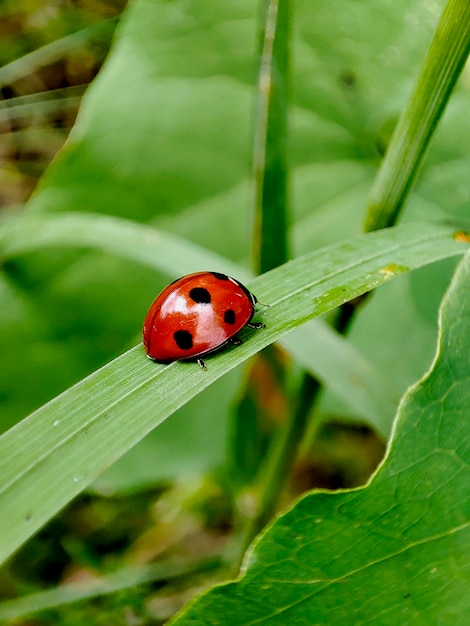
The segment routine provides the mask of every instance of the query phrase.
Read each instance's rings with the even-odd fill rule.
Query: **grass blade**
[[[66,36],[29,53],[7,64],[0,68],[0,86],[14,82],[46,65],[50,64],[62,58],[69,52],[85,45],[92,39],[105,37],[110,40],[116,25],[116,19],[109,19],[83,29],[75,33]]]
[[[409,103],[402,112],[374,185],[365,223],[365,230],[369,231],[386,227],[395,224],[413,183],[432,136],[441,117],[454,87],[470,53],[470,3],[466,0],[448,0],[443,13]]]
[[[289,0],[267,0],[264,7],[262,40],[258,89],[258,100],[256,112],[253,158],[256,190],[255,216],[255,265],[261,274],[285,262],[288,258],[288,206],[287,191],[288,183],[287,160],[287,104],[289,21]]]
[[[264,301],[272,305],[262,313],[267,328],[256,331],[245,329],[240,336],[247,341],[235,349],[213,356],[208,362],[208,372],[203,372],[195,363],[176,363],[166,366],[147,361],[142,346],[137,346],[83,380],[44,406],[0,437],[0,561],[4,560],[101,472],[187,401],[231,369],[307,320],[322,314],[408,270],[467,250],[470,237],[459,222],[432,224],[409,224],[359,237],[306,255],[253,280],[249,286]]]
[[[243,281],[249,278],[250,274],[241,267],[206,249],[174,235],[125,219],[90,213],[36,214],[27,213],[12,219],[6,219],[0,223],[0,258],[4,260],[48,246],[61,247],[73,246],[99,250],[120,256],[167,273],[173,277],[178,274],[183,275],[192,271],[214,269],[236,276]]]

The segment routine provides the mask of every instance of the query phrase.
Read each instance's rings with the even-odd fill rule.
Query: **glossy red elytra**
[[[187,275],[173,282],[162,291],[153,302],[145,318],[143,329],[143,342],[148,358],[161,363],[168,363],[178,360],[195,359],[205,369],[203,357],[221,349],[229,343],[240,344],[241,340],[235,336],[243,327],[262,328],[265,324],[252,322],[255,311],[256,297],[240,282],[224,274],[215,272],[200,272]]]

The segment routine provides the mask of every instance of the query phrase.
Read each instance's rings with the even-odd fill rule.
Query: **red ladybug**
[[[205,363],[201,357],[219,350],[229,343],[240,344],[241,340],[234,335],[244,327],[263,328],[264,324],[251,322],[255,311],[256,297],[240,282],[224,274],[215,272],[199,272],[187,275],[173,282],[162,291],[153,302],[145,318],[143,329],[143,342],[148,358],[161,363],[168,363],[178,360],[195,359],[205,370]]]

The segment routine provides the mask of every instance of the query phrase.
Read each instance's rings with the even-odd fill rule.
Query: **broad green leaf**
[[[173,214],[221,197],[216,216],[227,219],[236,214],[239,218],[231,235],[238,252],[243,249],[251,194],[224,202],[223,197],[250,179],[251,143],[249,134],[255,77],[257,7],[248,1],[219,3],[212,0],[182,5],[134,0],[122,18],[108,62],[86,96],[82,112],[69,142],[41,184],[30,208],[46,210],[91,210],[142,219]],[[289,145],[291,163],[294,167],[294,191],[296,218],[322,216],[328,203],[334,226],[322,243],[319,228],[299,229],[310,247],[348,236],[361,222],[387,128],[392,126],[405,101],[410,83],[418,71],[444,2],[440,2],[369,0],[345,8],[341,0],[321,0],[313,5],[301,2],[292,13],[293,46],[292,81],[292,140]],[[459,126],[467,123],[456,99],[452,122],[444,125],[436,143],[434,163],[457,164],[466,153]],[[357,182],[366,181],[359,191],[359,212],[352,210],[351,199],[344,194],[343,169],[355,169]],[[213,215],[195,215],[191,221],[198,233],[198,242],[214,246],[217,242],[209,238]],[[446,211],[456,206],[442,193],[434,196]],[[133,87],[122,94],[122,81]],[[455,189],[452,195],[462,197],[462,190]],[[424,176],[425,184],[436,179]]]
[[[4,559],[106,468],[178,408],[206,387],[259,350],[314,316],[319,315],[364,292],[372,289],[405,271],[436,260],[461,253],[468,245],[468,237],[458,223],[444,224],[413,224],[375,233],[329,247],[286,264],[252,281],[250,286],[262,301],[271,304],[262,314],[267,328],[255,333],[246,328],[241,334],[246,343],[209,359],[209,371],[205,372],[193,363],[179,363],[163,366],[145,360],[142,346],[137,346],[79,383],[3,435],[0,440],[0,559]]]
[[[470,392],[470,369],[468,357],[468,338],[470,334],[470,255],[466,255],[443,304],[438,354],[429,374],[409,391],[402,402],[387,457],[369,484],[364,488],[336,493],[318,492],[305,496],[277,521],[255,542],[238,581],[216,587],[198,599],[171,623],[180,626],[215,624],[234,625],[336,624],[340,626],[371,624],[390,625],[467,624],[470,619],[470,597],[468,593],[470,552],[470,432],[468,421],[468,399]]]
[[[211,0],[201,3],[179,4],[137,0],[130,3],[118,27],[114,46],[102,72],[84,97],[83,107],[68,143],[43,181],[30,206],[34,210],[87,210],[147,220],[159,214],[171,214],[232,188],[249,176],[249,142],[251,91],[254,75],[254,34],[256,7],[247,1],[220,4]],[[129,85],[129,89],[122,90],[123,79]]]

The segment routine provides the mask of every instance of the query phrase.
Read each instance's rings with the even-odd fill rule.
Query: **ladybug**
[[[254,315],[257,299],[242,283],[222,273],[205,271],[190,274],[180,278],[169,285],[157,296],[146,315],[143,327],[143,342],[148,358],[160,363],[168,363],[179,360],[195,360],[206,370],[206,366],[202,357],[220,350],[230,343],[237,345],[242,343],[236,335],[243,327],[264,328],[264,324],[251,321]]]

